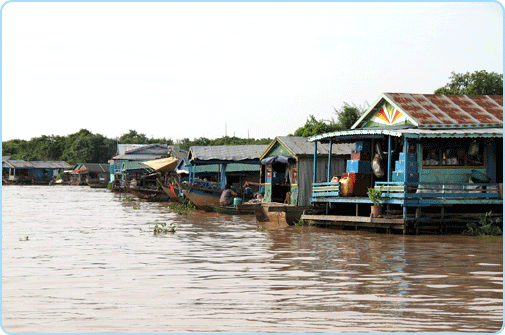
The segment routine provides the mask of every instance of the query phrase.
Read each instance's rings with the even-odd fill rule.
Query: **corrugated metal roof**
[[[84,168],[89,172],[100,173],[109,173],[110,171],[110,164],[89,163],[88,163],[85,163],[81,166]]]
[[[503,96],[498,96],[478,95],[474,96],[468,95],[449,95],[427,94],[391,93],[384,93],[385,96],[400,109],[405,112],[410,116],[420,125],[444,124],[448,125],[461,124],[494,124],[503,123]]]
[[[400,137],[404,136],[411,138],[435,138],[439,137],[470,138],[486,137],[490,138],[497,137],[503,137],[503,128],[495,127],[489,127],[485,128],[441,128],[437,129],[419,128],[384,129],[368,128],[370,129],[360,129],[334,132],[325,134],[317,135],[308,139],[312,142],[315,141],[326,140],[330,138],[334,138],[342,140],[360,139],[376,137],[377,136],[388,135]],[[318,147],[326,144],[322,143]]]
[[[308,139],[304,137],[290,136],[278,136],[277,139],[282,142],[286,146],[297,156],[314,155],[314,144],[308,141]],[[352,150],[354,150],[354,144],[346,143],[334,143],[332,146],[332,154],[337,155],[350,155]],[[323,155],[326,154],[327,156],[329,149],[329,144],[324,143],[317,146],[318,155],[319,154]]]
[[[234,161],[238,162],[248,160],[259,160],[260,155],[267,147],[267,145],[223,145],[219,146],[194,146],[189,149],[188,160],[211,161],[215,160],[224,161]]]
[[[114,160],[122,160],[141,161],[145,161],[150,160],[159,159],[166,156],[165,154],[152,155],[150,154],[125,154],[121,155],[117,155],[112,158]]]
[[[122,171],[144,171],[148,172],[153,171],[155,170],[141,162],[137,161],[128,161],[122,163]]]
[[[2,162],[3,167],[22,168],[48,169],[70,169],[73,167],[65,161],[35,161],[13,160],[6,160]]]
[[[438,129],[414,128],[412,129],[404,129],[399,131],[404,137],[425,138],[450,137],[466,138],[491,137],[503,137],[503,128],[477,128],[479,129],[471,128],[473,129],[465,128],[448,128]]]
[[[261,169],[261,165],[251,164],[247,164],[233,163],[231,164],[227,164],[226,169],[226,173],[241,172],[259,172]],[[195,173],[220,173],[220,165],[197,165]]]

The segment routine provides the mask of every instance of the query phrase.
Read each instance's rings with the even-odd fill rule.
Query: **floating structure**
[[[277,136],[260,156],[261,163],[265,168],[264,176],[265,191],[264,202],[277,202],[301,206],[309,206],[311,197],[314,166],[314,146],[303,137],[289,136]],[[332,153],[330,156],[331,164],[328,164],[328,153],[329,148],[328,144],[322,144],[317,147],[317,171],[316,175],[319,181],[325,181],[327,173],[331,175],[341,175],[345,170],[345,166],[346,162],[350,157],[353,145],[348,143],[343,143],[332,146]],[[327,171],[330,165],[330,172]]]
[[[188,171],[188,181],[182,184],[184,196],[190,200],[197,208],[207,210],[213,210],[212,206],[219,206],[219,200],[222,192],[226,184],[235,184],[237,191],[240,191],[241,183],[246,180],[254,179],[259,177],[260,154],[266,149],[267,145],[224,145],[220,146],[194,146],[190,148],[187,161],[185,167]],[[218,167],[215,174],[216,178],[214,179],[205,178],[201,179],[202,175],[197,176],[198,166],[209,166],[212,165]],[[241,164],[242,169],[233,169],[231,175],[228,171],[228,167],[234,164]],[[255,165],[259,167],[250,169],[249,165]]]
[[[73,170],[65,171],[69,178],[68,184],[72,185],[87,185],[93,188],[106,188],[109,182],[110,174],[110,164],[88,163],[81,163],[74,166]]]
[[[124,179],[122,173],[123,163],[133,161],[139,162],[159,159],[168,157],[175,151],[179,151],[179,146],[168,146],[163,144],[159,144],[118,144],[116,155],[108,162],[111,164],[110,169],[110,182],[120,182]],[[122,183],[120,186],[125,187]]]
[[[418,233],[423,230],[442,232],[463,228],[469,220],[482,216],[487,212],[502,213],[503,153],[503,96],[480,96],[386,93],[381,95],[362,117],[353,125],[351,130],[334,132],[315,136],[308,139],[314,144],[314,166],[312,204],[325,208],[321,215],[302,215],[302,219],[318,224],[371,227],[375,229],[399,230],[405,233]],[[342,143],[354,143],[355,149],[350,160],[346,164],[346,172],[339,177],[328,173],[325,181],[320,183],[317,155],[319,146],[323,144],[331,146]],[[386,207],[381,217],[371,217],[370,208],[372,202],[366,194],[369,187],[381,191],[381,204]]]
[[[3,157],[2,162],[2,180],[4,184],[33,184],[48,185],[57,175],[65,170],[72,169],[71,165],[64,161],[35,161],[11,160],[10,157]]]

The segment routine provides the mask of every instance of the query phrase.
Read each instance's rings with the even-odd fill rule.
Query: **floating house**
[[[75,166],[73,170],[68,171],[70,185],[88,185],[93,188],[105,188],[109,182],[110,174],[110,164],[90,163],[82,163]]]
[[[309,206],[311,198],[314,166],[318,169],[316,174],[318,182],[326,181],[328,174],[332,176],[341,176],[345,171],[345,166],[346,162],[350,157],[353,145],[348,143],[344,143],[333,145],[331,149],[332,153],[330,156],[331,164],[328,164],[328,156],[329,144],[322,144],[317,147],[317,165],[314,165],[314,145],[304,137],[288,136],[277,136],[268,146],[266,150],[260,155],[261,163],[264,168],[262,181],[265,185],[265,191],[264,202],[277,202],[301,206]]]
[[[29,184],[47,184],[60,173],[73,167],[64,161],[35,161],[11,160],[9,156],[5,158],[9,159],[2,159],[2,178],[4,183]]]
[[[183,183],[183,194],[199,208],[207,210],[211,210],[211,206],[218,206],[220,196],[226,184],[233,184],[239,193],[245,181],[252,181],[259,182],[260,159],[259,158],[262,152],[266,149],[267,145],[223,145],[221,146],[194,146],[190,148],[187,160],[184,165],[180,164],[177,168],[179,173],[183,167],[189,171],[187,182]],[[200,166],[212,166],[216,166],[216,170],[212,171],[200,168]],[[209,178],[204,177],[203,173],[210,173]],[[257,168],[248,166],[256,164]]]
[[[110,182],[123,180],[122,171],[123,163],[131,161],[145,161],[154,160],[170,156],[173,151],[179,151],[179,146],[169,146],[161,144],[118,144],[116,155],[108,162],[111,164],[110,169]]]
[[[322,144],[331,146],[343,143],[354,143],[355,149],[346,165],[346,172],[337,183],[329,173],[324,182],[320,182],[319,169],[315,169],[311,202],[315,205],[325,205],[325,211],[319,215],[303,215],[302,218],[317,223],[391,230],[398,230],[408,233],[426,230],[441,232],[463,228],[470,219],[477,219],[487,212],[502,213],[503,153],[503,96],[479,96],[387,93],[381,95],[362,117],[353,125],[351,130],[334,132],[311,137],[315,152]],[[366,188],[381,190],[383,213],[380,217],[371,217],[370,208],[372,201],[362,192]],[[314,154],[314,165],[319,164]]]

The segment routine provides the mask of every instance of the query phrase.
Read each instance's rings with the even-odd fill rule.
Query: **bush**
[[[484,236],[488,235],[499,236],[503,235],[502,226],[502,222],[501,218],[497,218],[493,220],[491,216],[492,212],[487,212],[485,216],[480,219],[478,223],[476,222],[471,222],[467,224],[467,229],[461,234],[471,236]]]

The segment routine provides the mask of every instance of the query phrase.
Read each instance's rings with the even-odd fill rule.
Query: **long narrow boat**
[[[189,184],[185,184],[182,191],[185,197],[191,201],[195,206],[196,208],[207,211],[213,211],[213,206],[219,206],[220,197],[223,190],[214,188],[209,182],[203,182],[201,183],[196,183],[193,185]]]
[[[129,193],[140,199],[151,202],[163,202],[170,201],[169,197],[163,190],[159,190],[147,188],[136,187],[134,188],[127,188],[125,189],[126,193]]]
[[[158,178],[159,186],[160,184],[163,190],[168,196],[172,202],[178,202],[179,200],[179,187],[176,185],[169,184],[167,185],[163,184],[161,180],[159,179]]]
[[[254,214],[255,214],[256,208],[261,205],[257,204],[240,204],[242,205],[230,206],[212,206],[213,210],[221,214],[237,215]]]

